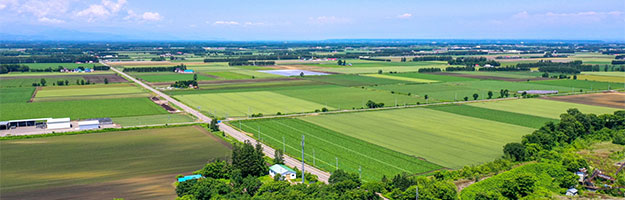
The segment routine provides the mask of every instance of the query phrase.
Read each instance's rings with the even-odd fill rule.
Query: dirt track
[[[546,99],[575,103],[600,106],[611,107],[616,108],[625,109],[625,93],[613,92],[609,93],[601,93],[587,94],[564,96],[560,96],[542,97]]]
[[[513,82],[521,82],[529,80],[531,81],[536,80],[549,80],[549,78],[538,77],[536,78],[514,78],[504,77],[488,76],[480,75],[464,74],[458,73],[442,72],[438,72],[436,73],[430,73],[433,74],[442,75],[460,77],[490,80],[497,80]]]

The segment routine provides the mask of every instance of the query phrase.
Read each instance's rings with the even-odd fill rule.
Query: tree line
[[[186,70],[187,68],[187,66],[183,64],[181,64],[179,65],[167,67],[125,67],[123,68],[123,72],[173,72],[177,69],[182,70]]]
[[[227,63],[229,64],[227,65],[232,66],[260,66],[275,65],[275,61],[238,61],[232,61]]]
[[[411,60],[414,61],[450,61],[454,59],[450,56],[421,56],[419,57],[415,57]]]
[[[448,64],[453,65],[472,65],[470,66],[478,65],[483,66],[487,64],[489,64],[492,66],[500,66],[500,63],[494,60],[489,60],[485,57],[458,57],[456,58],[448,61]]]
[[[62,54],[60,55],[49,55],[45,56],[35,55],[26,57],[20,56],[0,56],[0,63],[12,64],[19,63],[68,63],[83,62],[87,62],[91,61],[94,62],[98,62],[97,57],[88,55],[68,55]]]

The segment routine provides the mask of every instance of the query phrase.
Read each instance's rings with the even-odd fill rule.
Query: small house
[[[578,194],[578,190],[575,188],[571,188],[567,190],[566,193],[567,196],[574,196]]]
[[[183,182],[188,180],[197,179],[203,178],[201,177],[203,176],[199,175],[195,174],[197,175],[191,175],[185,176],[178,178],[178,182]]]
[[[276,177],[274,176],[279,175],[282,177],[286,180],[289,180],[297,178],[296,176],[296,172],[292,169],[282,164],[275,164],[269,168],[269,173],[271,177]]]

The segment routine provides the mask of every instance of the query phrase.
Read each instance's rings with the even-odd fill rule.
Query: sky
[[[78,39],[103,40],[111,39],[130,40],[310,40],[337,39],[548,39],[625,41],[625,0],[567,0],[489,1],[477,0],[463,1],[441,0],[431,1],[411,0],[401,1],[387,0],[381,1],[352,0],[330,1],[322,0],[308,1],[288,0],[284,1],[188,0],[161,1],[157,0],[0,0],[0,40],[23,39],[64,40]]]

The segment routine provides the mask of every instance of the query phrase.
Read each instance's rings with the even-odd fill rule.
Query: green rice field
[[[546,118],[559,119],[560,114],[564,113],[571,108],[576,108],[583,113],[590,113],[599,114],[612,113],[619,109],[606,107],[588,105],[541,99],[520,99],[518,100],[511,100],[491,102],[486,102],[472,103],[469,105],[473,106],[490,109],[524,114],[537,116]]]
[[[93,66],[102,66],[102,64],[98,63],[79,63],[81,64],[73,63],[24,63],[24,65],[26,65],[31,69],[44,69],[51,68],[56,71],[57,70],[59,66],[70,69],[79,68],[77,67],[93,68]]]
[[[193,80],[193,78],[194,74],[185,74],[170,72],[161,72],[155,73],[147,72],[145,73],[132,73],[132,75],[148,82],[173,82],[183,80]],[[207,76],[200,74],[197,75],[198,81],[215,80],[215,78]]]
[[[405,73],[387,74],[390,76],[402,77],[420,79],[430,80],[438,82],[450,82],[469,81],[477,81],[478,79],[469,78],[463,77],[452,76],[440,75],[425,73],[412,72],[410,73]]]
[[[365,76],[380,78],[389,79],[399,80],[404,81],[418,83],[430,83],[439,82],[434,80],[416,78],[410,77],[397,76],[393,76],[382,74],[366,74]]]
[[[557,122],[556,119],[541,117],[537,116],[497,110],[490,109],[472,106],[469,106],[472,104],[454,104],[450,105],[432,106],[426,108],[452,113],[472,117],[495,121],[522,126],[539,129],[538,128],[542,127],[546,122]]]
[[[29,87],[25,88],[0,88],[0,104],[9,103],[25,103],[29,101],[35,89],[34,87]]]
[[[344,86],[361,86],[382,85],[391,84],[412,83],[403,80],[382,78],[374,77],[366,75],[350,74],[335,74],[337,75],[313,76],[305,76],[304,78],[308,80],[312,80],[325,83]]]
[[[0,177],[2,197],[20,199],[20,195],[40,194],[42,198],[62,198],[55,195],[66,194],[73,198],[84,199],[93,197],[94,191],[84,189],[90,187],[97,188],[106,187],[106,191],[113,191],[114,194],[101,193],[97,198],[117,198],[140,199],[148,198],[169,199],[175,198],[175,193],[171,185],[176,174],[187,173],[196,170],[209,160],[218,159],[228,159],[230,155],[230,146],[200,127],[194,126],[186,126],[171,128],[160,128],[62,136],[26,139],[4,140],[0,141],[0,166],[2,170]]]

